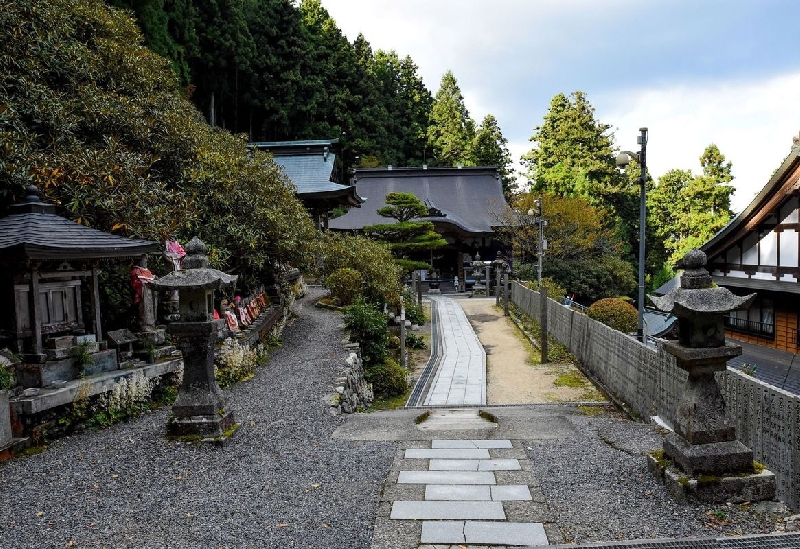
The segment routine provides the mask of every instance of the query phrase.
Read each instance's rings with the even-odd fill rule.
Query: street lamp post
[[[641,171],[638,180],[640,187],[640,212],[639,245],[638,286],[638,315],[637,338],[644,343],[644,310],[645,288],[645,240],[646,218],[646,149],[648,137],[648,127],[641,127],[637,142],[641,148],[639,152],[622,151],[616,158],[616,166],[624,168],[629,164],[631,157],[636,159],[640,165]]]

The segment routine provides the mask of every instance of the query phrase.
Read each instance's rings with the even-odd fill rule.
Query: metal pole
[[[637,337],[639,341],[644,342],[644,310],[645,288],[645,244],[646,222],[646,150],[648,130],[645,126],[640,129],[641,134],[639,138],[641,148],[639,158],[641,170],[641,174],[639,179],[640,187],[640,220],[639,243],[638,302],[638,318]]]
[[[540,288],[542,285],[542,272],[543,250],[543,221],[540,216],[538,223],[538,284]]]

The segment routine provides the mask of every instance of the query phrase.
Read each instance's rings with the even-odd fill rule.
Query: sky
[[[793,139],[800,131],[800,35],[795,26],[800,17],[800,1],[786,0],[320,0],[350,42],[361,32],[374,49],[394,50],[402,57],[410,55],[427,87],[434,95],[446,70],[454,73],[472,118],[479,124],[486,114],[495,115],[515,161],[532,147],[529,139],[547,111],[553,95],[585,91],[599,121],[611,126],[618,149],[636,151],[639,127],[648,127],[647,162],[651,176],[656,179],[671,169],[689,169],[700,174],[699,158],[707,145],[714,143],[732,164],[736,191],[731,202],[736,213],[744,209],[762,188],[790,151]]]

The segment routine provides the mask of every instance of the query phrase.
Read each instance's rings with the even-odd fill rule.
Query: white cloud
[[[792,139],[800,130],[800,104],[797,100],[800,87],[800,71],[759,81],[731,81],[678,86],[672,88],[618,91],[595,99],[596,117],[614,126],[617,145],[622,149],[637,150],[636,140],[641,125],[649,127],[648,168],[655,179],[670,169],[690,169],[695,173],[700,173],[699,158],[706,146],[714,142],[733,165],[735,193],[733,197],[733,210],[742,211],[768,181],[771,175],[790,151]]]

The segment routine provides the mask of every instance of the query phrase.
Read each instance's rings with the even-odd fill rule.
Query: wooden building
[[[329,213],[337,207],[360,207],[364,200],[358,195],[354,186],[347,183],[344,167],[334,152],[339,143],[337,139],[331,140],[314,140],[271,142],[250,142],[249,147],[271,153],[275,162],[282,167],[283,171],[295,185],[297,194],[318,229],[327,229]]]
[[[800,217],[798,198],[800,194],[800,148],[796,140],[794,148],[761,191],[744,211],[701,248],[708,255],[708,269],[716,283],[740,295],[757,293],[757,298],[749,310],[732,312],[726,319],[726,335],[731,338],[797,353],[800,306]]]
[[[419,219],[432,222],[436,231],[448,241],[447,246],[435,250],[434,254],[415,258],[426,261],[432,260],[432,267],[442,279],[452,280],[457,275],[463,284],[466,276],[465,271],[477,254],[484,260],[494,260],[504,247],[495,236],[495,229],[508,206],[503,195],[500,177],[496,167],[435,168],[388,168],[356,169],[354,179],[358,194],[367,201],[360,209],[351,209],[345,215],[329,221],[331,230],[360,231],[366,226],[390,223],[395,221],[381,216],[376,211],[386,205],[385,198],[390,192],[405,192],[413,194],[428,207],[428,216]]]

